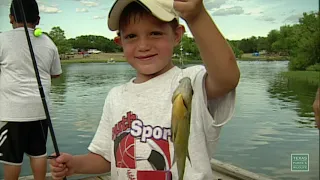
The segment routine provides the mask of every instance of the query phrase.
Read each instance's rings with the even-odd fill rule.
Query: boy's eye
[[[163,34],[164,33],[157,31],[153,31],[155,32],[151,32],[151,35],[159,36]]]
[[[126,35],[125,38],[126,39],[130,39],[136,37],[136,35],[132,34],[128,34],[130,35]]]

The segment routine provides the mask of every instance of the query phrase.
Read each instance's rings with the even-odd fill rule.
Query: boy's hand
[[[50,163],[51,175],[54,180],[61,180],[65,177],[74,174],[74,166],[72,162],[73,157],[72,156],[72,155],[65,153],[61,153],[59,157],[51,159],[50,158]],[[55,156],[55,154],[52,155]]]
[[[174,0],[174,8],[187,23],[189,23],[195,20],[201,13],[206,11],[203,2],[203,0]]]

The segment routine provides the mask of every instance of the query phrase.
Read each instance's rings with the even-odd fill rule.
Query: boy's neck
[[[174,65],[172,62],[170,63],[165,67],[161,70],[153,74],[147,74],[149,75],[138,73],[140,72],[137,72],[137,76],[133,81],[133,83],[138,84],[146,82],[151,79],[156,77],[165,73],[174,67]]]

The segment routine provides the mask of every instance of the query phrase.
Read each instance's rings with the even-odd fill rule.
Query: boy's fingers
[[[54,167],[61,167],[62,164],[57,162],[55,159],[51,159],[53,160],[50,160],[50,165]]]
[[[57,173],[65,171],[66,167],[52,167],[51,170],[52,172]]]
[[[72,156],[68,154],[62,153],[61,154],[61,155],[55,159],[58,163],[65,163],[69,162],[72,158]]]
[[[174,9],[179,12],[184,12],[184,11],[192,9],[192,8],[194,5],[194,3],[181,1],[174,1]]]
[[[58,163],[54,160],[50,160],[49,163],[50,161],[50,166],[55,167],[59,167],[59,163]]]
[[[55,179],[62,179],[67,176],[67,169],[61,172],[53,172],[51,173],[54,180]]]

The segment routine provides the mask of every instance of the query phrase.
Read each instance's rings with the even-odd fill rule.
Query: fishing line
[[[60,155],[56,139],[49,112],[45,96],[39,73],[39,70],[38,70],[32,45],[28,30],[27,23],[24,10],[23,7],[22,0],[13,0],[14,3],[15,1],[18,5],[19,10],[21,14],[22,19],[24,26],[25,33],[29,48],[30,53],[32,60],[35,73],[41,98],[44,109],[46,116],[46,118],[50,132],[52,140],[56,155],[56,157],[60,156]],[[16,14],[16,10],[15,3],[12,4],[15,19],[16,23],[18,19]],[[66,180],[66,177],[64,177],[64,180]],[[42,123],[41,126],[42,128]]]

